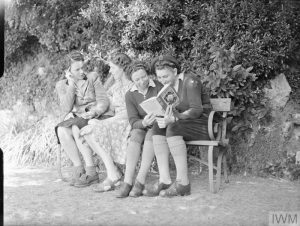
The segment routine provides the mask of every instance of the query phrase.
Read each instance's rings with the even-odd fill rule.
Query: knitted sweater
[[[179,84],[178,93],[180,100],[180,101],[179,105],[175,108],[179,111],[178,112],[186,114],[190,119],[195,119],[200,117],[203,112],[206,112],[211,110],[210,99],[208,93],[205,88],[204,88],[200,79],[200,78],[190,73],[184,73],[183,78],[179,80]]]
[[[141,107],[139,104],[145,100],[151,97],[156,96],[163,86],[160,82],[156,81],[154,81],[155,87],[151,86],[149,86],[148,90],[145,96],[136,90],[133,91],[132,89],[128,91],[127,92],[125,96],[126,105],[129,122],[133,130],[134,129],[143,129],[144,127],[142,123],[143,119],[147,114]]]

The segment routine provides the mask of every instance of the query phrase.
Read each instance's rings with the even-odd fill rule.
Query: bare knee
[[[71,128],[62,127],[58,127],[57,129],[57,133],[60,140],[63,141],[67,141],[73,139],[73,137],[72,133]]]

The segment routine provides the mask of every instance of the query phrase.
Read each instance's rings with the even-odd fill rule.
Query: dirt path
[[[21,169],[15,168],[11,169],[4,169],[4,225],[179,225],[268,225],[268,211],[300,211],[300,182],[293,183],[281,180],[238,176],[231,175],[229,184],[223,185],[222,190],[217,194],[208,193],[208,181],[206,173],[191,177],[192,187],[192,195],[186,197],[166,198],[157,197],[153,198],[146,197],[119,199],[115,198],[116,191],[101,194],[93,192],[91,187],[83,188],[74,188],[57,179],[56,171],[52,169],[25,168]],[[157,175],[151,175],[149,181],[156,181]],[[64,169],[65,174],[70,172],[70,169]]]

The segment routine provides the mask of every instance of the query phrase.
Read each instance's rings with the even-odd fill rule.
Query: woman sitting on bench
[[[148,69],[144,63],[138,61],[130,65],[128,74],[134,85],[126,94],[126,106],[128,114],[128,118],[132,128],[130,135],[129,143],[126,152],[126,168],[124,182],[121,187],[117,196],[119,198],[123,198],[129,196],[136,197],[141,196],[143,191],[146,177],[154,158],[154,153],[152,141],[152,131],[151,127],[155,120],[155,114],[148,114],[143,110],[139,104],[146,99],[156,96],[163,86],[162,84],[149,78],[148,73]],[[133,179],[136,167],[140,156],[142,143],[143,145],[143,150],[140,168],[133,187]]]
[[[118,53],[113,56],[109,62],[110,68],[110,72],[113,76],[115,81],[113,85],[108,89],[107,93],[110,100],[110,110],[116,114],[113,117],[103,120],[92,119],[87,123],[90,124],[81,129],[80,134],[88,144],[101,158],[107,170],[107,178],[101,183],[94,188],[94,191],[101,192],[112,190],[120,184],[120,180],[122,175],[118,168],[114,163],[124,164],[126,155],[127,140],[130,130],[130,126],[128,120],[125,102],[125,93],[132,87],[132,82],[128,79],[126,74],[127,68],[131,62],[131,59],[126,54]],[[81,182],[82,186],[90,182],[87,180],[82,180]]]
[[[98,74],[94,72],[86,74],[84,74],[83,69],[84,59],[82,54],[78,52],[74,52],[69,55],[70,61],[70,66],[65,75],[65,79],[58,81],[56,85],[56,89],[60,102],[60,106],[64,114],[64,121],[60,123],[54,128],[58,139],[58,142],[66,152],[74,165],[72,178],[70,184],[72,186],[76,186],[80,178],[83,179],[88,177],[90,182],[98,182],[99,180],[94,164],[92,156],[92,150],[87,146],[83,145],[79,138],[79,130],[87,124],[89,119],[94,118],[102,119],[111,115],[113,115],[107,111],[109,104],[109,100],[99,78]],[[85,169],[83,166],[79,152],[81,153],[85,162]]]
[[[205,140],[209,139],[207,126],[208,122],[208,116],[211,109],[210,100],[201,83],[200,78],[189,73],[181,73],[179,63],[173,56],[162,56],[153,60],[152,67],[159,81],[164,85],[169,84],[174,87],[178,94],[180,100],[179,105],[173,108],[170,104],[167,109],[164,118],[157,118],[153,126],[153,140],[154,152],[156,157],[160,175],[158,184],[152,189],[144,190],[143,194],[147,196],[152,196],[159,195],[165,197],[189,195],[191,191],[191,186],[188,178],[187,151],[185,141],[194,140]],[[177,173],[175,182],[171,183],[171,179],[169,169],[169,150],[174,158]]]

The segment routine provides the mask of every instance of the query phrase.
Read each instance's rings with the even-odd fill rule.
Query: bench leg
[[[220,147],[218,157],[217,164],[217,168],[216,183],[216,192],[218,192],[220,188],[221,182],[221,176],[222,166],[222,162],[224,154],[224,152],[222,148],[223,147]]]
[[[57,166],[56,166],[58,171],[58,175],[61,180],[65,182],[67,182],[67,179],[63,177],[62,173],[61,164],[61,155],[62,149],[60,144],[58,144],[57,160]]]
[[[208,151],[208,161],[209,177],[209,182],[210,192],[214,193],[214,189],[213,174],[213,146],[209,146]]]
[[[225,183],[229,183],[228,175],[227,170],[227,163],[226,152],[223,157],[223,167],[224,175]]]

